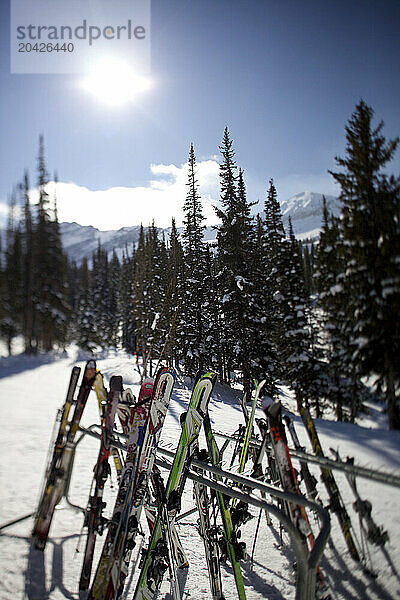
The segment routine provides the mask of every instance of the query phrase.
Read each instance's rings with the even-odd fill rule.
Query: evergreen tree
[[[179,368],[179,361],[182,356],[182,346],[180,342],[181,339],[179,333],[183,328],[179,326],[183,322],[182,313],[182,309],[185,280],[183,250],[176,227],[176,223],[174,218],[172,218],[171,231],[169,239],[168,256],[166,272],[166,279],[168,283],[169,295],[169,301],[165,309],[165,316],[168,327],[165,338],[164,357],[169,359],[169,362]]]
[[[282,304],[284,313],[283,324],[285,333],[280,345],[280,355],[283,362],[285,379],[290,382],[296,394],[296,398],[299,405],[307,398],[312,398],[316,401],[317,415],[320,416],[319,397],[319,390],[314,388],[318,370],[318,365],[311,351],[312,347],[310,325],[307,317],[309,304],[305,284],[301,253],[298,243],[294,235],[291,221],[289,218],[289,239],[286,243],[286,270],[283,287],[284,297]]]
[[[379,384],[385,391],[390,429],[400,429],[400,365],[396,357],[400,355],[400,261],[400,179],[383,173],[383,169],[392,158],[399,142],[398,138],[387,142],[382,134],[383,122],[372,128],[373,110],[364,101],[360,101],[346,127],[346,158],[337,157],[336,161],[342,172],[330,172],[341,187],[340,199],[343,204],[340,228],[342,239],[339,249],[345,268],[341,275],[339,291],[345,315],[340,329],[352,351],[351,359],[361,375],[378,374]]]
[[[138,348],[143,353],[144,371],[146,375],[148,366],[152,374],[152,367],[151,356],[154,350],[155,356],[160,350],[161,344],[158,323],[163,311],[165,294],[166,290],[164,286],[165,280],[162,273],[165,260],[163,245],[159,239],[157,229],[153,223],[144,234],[143,226],[141,227],[136,255],[135,277],[134,282],[133,312],[135,323]]]
[[[90,352],[94,352],[96,348],[101,342],[97,326],[97,314],[95,314],[95,309],[93,301],[92,284],[92,277],[88,266],[88,262],[85,256],[80,267],[79,296],[79,300],[77,314],[77,343],[80,348]]]
[[[224,381],[224,370],[223,372],[224,360],[221,344],[222,330],[221,305],[219,301],[217,279],[216,275],[217,269],[217,261],[215,257],[214,249],[211,249],[209,245],[205,245],[205,264],[206,268],[205,283],[205,297],[203,306],[204,322],[204,337],[207,354],[206,364],[212,369],[219,373],[220,381]]]
[[[346,390],[351,368],[351,360],[346,348],[346,342],[341,333],[341,323],[344,317],[344,306],[342,306],[342,298],[337,293],[340,288],[339,282],[341,273],[344,269],[338,250],[340,243],[339,220],[328,212],[325,196],[323,198],[323,219],[317,255],[317,266],[315,274],[315,281],[318,293],[318,303],[322,310],[320,324],[322,331],[321,350],[325,349],[323,358],[326,365],[325,373],[321,382],[321,395],[328,399],[335,411],[337,420],[344,420],[344,408],[347,403],[347,394]],[[355,395],[349,400],[355,407],[357,403]],[[351,412],[355,415],[355,411],[351,408]]]
[[[259,213],[256,218],[255,237],[255,247],[252,267],[252,271],[254,286],[253,294],[254,302],[253,308],[254,328],[253,344],[256,351],[253,370],[254,376],[258,379],[266,378],[265,390],[269,395],[273,396],[276,390],[277,364],[276,354],[273,342],[273,334],[272,329],[276,315],[273,314],[273,289],[268,278],[268,254],[265,244],[265,239],[266,233],[264,221]]]
[[[261,280],[260,293],[264,298],[263,309],[263,329],[265,337],[268,342],[268,346],[264,352],[263,360],[268,376],[269,393],[273,395],[276,391],[276,381],[282,377],[282,370],[283,358],[281,351],[285,352],[285,303],[286,295],[285,291],[287,270],[286,266],[287,252],[286,238],[282,220],[280,207],[277,197],[277,190],[271,178],[264,206],[264,222],[258,225],[259,235],[259,244],[262,258],[261,269]]]
[[[46,190],[48,182],[48,174],[45,161],[44,140],[42,134],[39,139],[38,170],[38,188],[39,198],[36,206],[37,210],[37,222],[35,223],[34,242],[34,249],[35,253],[34,264],[34,293],[36,332],[38,343],[46,350],[51,350],[53,342],[53,329],[50,325],[51,319],[51,306],[50,295],[51,291],[50,276],[52,267],[51,262],[48,242],[52,237],[49,206],[49,198]]]
[[[96,250],[93,254],[92,259],[91,288],[91,300],[93,308],[92,310],[95,318],[95,325],[96,337],[98,344],[106,348],[110,342],[109,337],[108,308],[110,303],[109,266],[107,251],[101,247],[100,241]]]
[[[125,350],[133,354],[137,352],[135,319],[134,314],[134,288],[135,266],[135,251],[130,255],[127,248],[125,250],[122,259],[121,271],[120,302],[121,318],[122,340],[122,345]]]
[[[56,198],[51,209],[47,187],[49,182],[45,159],[44,140],[42,134],[39,139],[38,168],[38,187],[37,220],[33,229],[33,280],[34,284],[32,292],[33,297],[35,332],[38,343],[44,350],[51,350],[55,342],[64,343],[66,332],[66,322],[68,311],[66,300],[66,259],[63,254],[57,213]]]
[[[29,187],[29,180],[28,171],[25,171],[23,182],[20,188],[23,195],[23,200],[24,206],[22,232],[23,240],[23,282],[24,294],[23,317],[23,330],[25,341],[25,352],[29,354],[35,351],[35,316],[34,293],[35,286],[34,283],[35,267],[34,262],[35,257],[34,236],[33,222],[31,210]]]
[[[70,315],[70,307],[68,303],[67,274],[67,259],[63,252],[61,236],[58,218],[56,187],[58,180],[56,173],[54,179],[55,188],[53,202],[52,218],[49,224],[50,237],[48,240],[48,255],[51,268],[48,276],[49,284],[49,300],[51,308],[51,318],[48,325],[51,329],[51,337],[53,341],[65,347],[67,335],[67,322]]]
[[[144,358],[147,347],[147,341],[148,333],[146,319],[147,310],[146,297],[146,278],[145,245],[145,236],[143,227],[141,224],[137,248],[135,256],[135,273],[133,285],[133,315],[134,319],[137,350]]]
[[[183,247],[184,251],[184,274],[182,296],[180,337],[183,356],[186,371],[193,372],[203,367],[207,352],[204,335],[206,326],[204,313],[206,268],[205,261],[205,251],[203,237],[205,227],[200,196],[198,190],[198,183],[196,177],[196,163],[193,145],[191,143],[188,164],[188,176],[186,200],[183,207],[184,215]]]
[[[12,341],[15,336],[21,332],[22,328],[21,317],[22,319],[22,257],[21,236],[18,222],[15,215],[16,205],[16,195],[14,190],[9,199],[9,213],[7,229],[7,234],[5,260],[5,265],[3,277],[3,301],[2,318],[0,324],[0,330],[7,343],[8,352],[11,356],[12,350]]]
[[[108,345],[117,348],[119,344],[119,332],[121,320],[121,266],[117,255],[115,251],[114,251],[109,265],[108,278],[108,299],[105,322],[106,328],[106,337]]]
[[[222,350],[226,364],[227,377],[233,368],[239,368],[242,372],[245,389],[249,391],[254,357],[254,322],[252,313],[254,298],[254,285],[252,279],[252,264],[254,252],[254,230],[250,210],[252,206],[247,200],[242,169],[237,175],[233,149],[228,129],[225,128],[223,140],[220,149],[223,158],[220,168],[221,209],[215,209],[222,223],[217,232],[219,274],[218,275],[223,325]]]

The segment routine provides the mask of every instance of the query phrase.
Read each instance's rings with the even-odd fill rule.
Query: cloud
[[[101,230],[111,230],[142,223],[146,226],[154,220],[157,227],[169,227],[174,216],[178,226],[182,225],[183,214],[182,209],[187,191],[187,163],[178,166],[174,164],[151,164],[150,169],[150,177],[147,185],[132,187],[114,187],[103,190],[93,190],[75,183],[61,182],[57,183],[57,196],[59,220],[70,222],[75,221],[83,225],[91,225]],[[215,225],[218,221],[213,206],[219,204],[219,171],[218,156],[197,161],[196,175],[203,204],[203,210],[207,225]],[[338,195],[339,191],[332,177],[326,173],[306,175],[296,174],[274,178],[279,200],[284,201],[296,194],[308,190],[327,194]],[[253,208],[254,212],[261,211],[268,184],[247,172],[245,176],[249,201],[259,200],[258,205]],[[7,219],[7,205],[0,202],[0,225],[5,226]],[[50,183],[48,190],[51,198],[54,193],[54,184]],[[37,202],[37,191],[31,191],[32,202]]]
[[[115,187],[104,190],[92,190],[74,183],[58,182],[57,187],[57,202],[60,221],[75,221],[83,225],[92,225],[102,230],[115,229],[142,223],[146,226],[154,219],[156,226],[163,227],[170,226],[172,217],[176,218],[178,227],[182,224],[183,215],[182,208],[187,192],[187,164],[179,166],[173,165],[155,164],[150,167],[152,175],[158,178],[151,179],[147,186],[129,187]],[[215,224],[217,220],[213,206],[218,201],[218,180],[219,166],[215,160],[206,160],[197,163],[197,177],[203,205],[203,210],[208,225]],[[49,183],[49,194],[53,195],[54,185]]]

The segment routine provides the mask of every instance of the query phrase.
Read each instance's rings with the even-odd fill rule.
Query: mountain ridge
[[[63,247],[69,258],[79,263],[85,257],[90,257],[99,244],[111,255],[114,249],[120,259],[125,251],[131,253],[138,241],[141,225],[126,226],[117,230],[102,231],[90,225],[83,226],[75,222],[64,222],[60,224]],[[322,223],[322,194],[309,191],[305,191],[295,195],[281,203],[283,223],[287,232],[288,228],[289,216],[291,219],[294,233],[299,240],[309,239],[316,240],[319,236]],[[335,196],[325,195],[328,210],[336,216],[340,215],[340,203]],[[212,226],[206,228],[204,236],[206,241],[212,241],[216,239],[216,228]],[[158,228],[161,232],[168,236],[171,228]]]

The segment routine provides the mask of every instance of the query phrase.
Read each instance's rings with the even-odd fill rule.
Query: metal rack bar
[[[308,463],[314,463],[324,467],[341,471],[357,476],[395,487],[400,487],[400,475],[390,473],[365,467],[326,457],[320,457],[294,448],[290,448],[290,452],[291,456]],[[225,439],[230,439],[234,440],[235,438],[219,432],[215,432],[214,435]],[[256,440],[251,440],[250,445],[259,449],[260,444]]]
[[[296,581],[296,600],[311,600],[315,597],[316,571],[320,561],[330,533],[330,516],[327,510],[321,506],[307,499],[303,495],[292,494],[250,478],[226,471],[202,461],[193,459],[190,464],[220,477],[241,484],[247,489],[251,490],[251,494],[241,491],[237,487],[232,488],[213,479],[203,477],[192,471],[188,472],[188,478],[215,490],[267,511],[277,517],[289,534],[297,562]],[[288,516],[274,504],[270,504],[264,500],[253,495],[254,490],[266,492],[275,497],[310,508],[318,513],[320,517],[321,526],[311,551],[307,553],[300,534]],[[100,439],[100,435],[91,428],[79,428],[83,435],[87,435]],[[158,445],[157,453],[170,458],[175,456],[174,452]],[[156,458],[157,464],[168,469],[172,467],[170,462]],[[126,449],[126,445],[114,438],[112,445],[122,449]],[[126,439],[126,435],[115,432],[116,435]]]

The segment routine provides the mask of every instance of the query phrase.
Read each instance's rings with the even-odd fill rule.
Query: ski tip
[[[143,380],[139,393],[138,402],[141,402],[152,397],[154,386],[154,380],[152,377],[148,377]]]
[[[121,391],[122,393],[123,381],[122,376],[115,376],[115,375],[110,378],[110,391]]]

